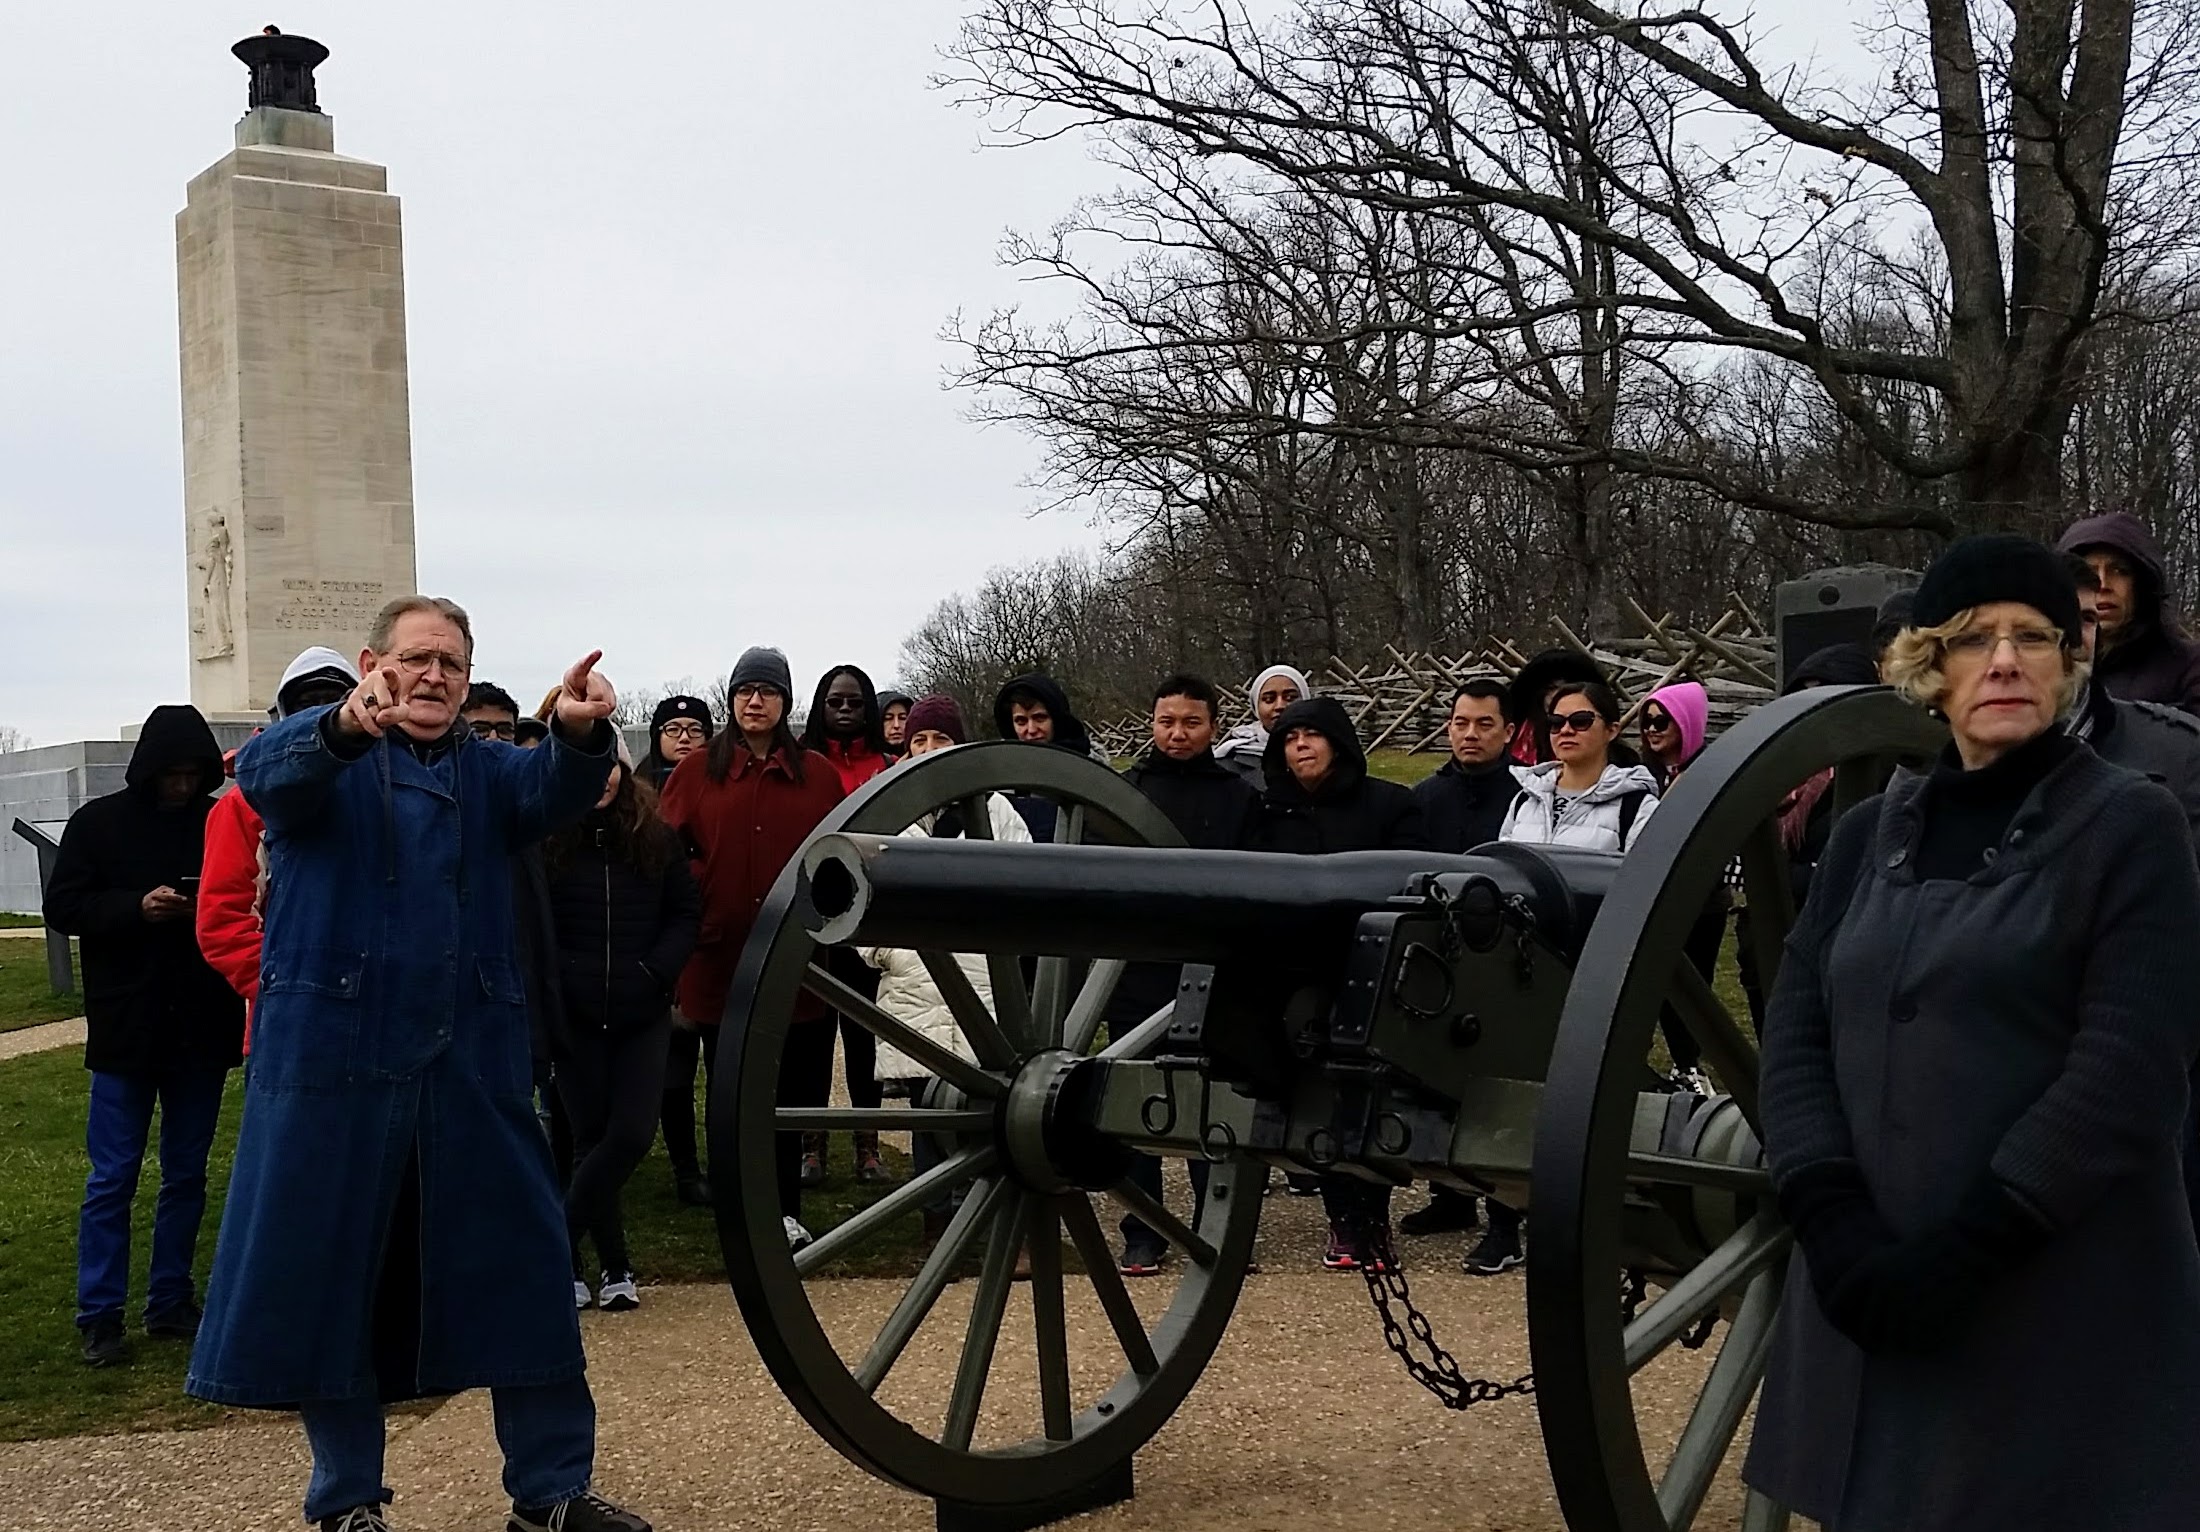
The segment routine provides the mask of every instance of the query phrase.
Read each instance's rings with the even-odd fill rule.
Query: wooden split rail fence
[[[1335,697],[1346,707],[1367,749],[1441,750],[1445,721],[1456,686],[1479,676],[1508,682],[1540,648],[1567,647],[1591,657],[1612,681],[1631,731],[1644,698],[1662,686],[1689,679],[1706,687],[1710,709],[1708,737],[1713,737],[1776,693],[1774,640],[1739,599],[1710,625],[1698,629],[1667,615],[1656,619],[1629,601],[1628,610],[1643,630],[1637,635],[1589,641],[1554,616],[1550,643],[1521,645],[1495,635],[1465,654],[1405,653],[1387,644],[1377,657],[1356,665],[1337,657],[1307,671],[1318,693]],[[1095,737],[1112,756],[1127,756],[1146,746],[1149,721],[1141,714],[1094,726]],[[1225,728],[1249,714],[1249,680],[1223,699]]]

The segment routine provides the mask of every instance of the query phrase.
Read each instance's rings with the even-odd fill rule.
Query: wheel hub
[[[1027,1190],[1053,1196],[1075,1190],[1098,1191],[1113,1186],[1129,1171],[1131,1152],[1094,1127],[1094,1109],[1105,1065],[1058,1048],[1037,1053],[1022,1063],[1002,1103],[1001,1145],[1008,1176]]]

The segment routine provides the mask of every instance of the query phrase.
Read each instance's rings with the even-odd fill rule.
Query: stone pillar
[[[335,154],[332,120],[317,105],[311,69],[328,55],[320,43],[270,32],[234,48],[253,72],[249,108],[234,130],[236,148],[191,181],[177,228],[191,696],[208,716],[257,714],[270,705],[282,670],[297,650],[315,643],[356,654],[375,611],[389,598],[417,589],[399,206],[381,166]]]

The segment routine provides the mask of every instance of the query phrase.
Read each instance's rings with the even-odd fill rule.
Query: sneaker
[[[106,1367],[128,1363],[131,1354],[123,1320],[120,1316],[104,1316],[93,1321],[84,1331],[82,1354],[86,1364],[93,1367]]]
[[[877,1153],[870,1153],[859,1157],[855,1176],[859,1183],[872,1184],[883,1184],[891,1182],[895,1177]]]
[[[353,1507],[337,1515],[322,1518],[319,1523],[320,1532],[390,1532],[390,1526],[379,1503]]]
[[[145,1316],[144,1329],[148,1337],[159,1339],[192,1340],[196,1338],[204,1313],[194,1301],[186,1300]]]
[[[653,1532],[647,1520],[592,1492],[585,1492],[552,1506],[526,1507],[515,1503],[507,1523],[507,1532]]]
[[[711,1207],[714,1200],[712,1187],[707,1179],[699,1173],[676,1177],[676,1197],[681,1204],[690,1207]]]
[[[1328,1245],[1320,1263],[1325,1269],[1333,1271],[1359,1271],[1363,1264],[1361,1246],[1351,1239],[1339,1228],[1332,1226]]]
[[[783,1215],[783,1226],[788,1242],[790,1253],[800,1250],[814,1242],[814,1238],[798,1219],[790,1215]]]
[[[1477,1228],[1480,1222],[1476,1198],[1447,1188],[1436,1188],[1425,1207],[1403,1215],[1397,1222],[1398,1232],[1409,1237],[1422,1237]]]
[[[1287,1173],[1285,1180],[1287,1194],[1297,1197],[1310,1197],[1319,1195],[1321,1189],[1319,1176],[1312,1174]]]
[[[826,1179],[826,1172],[823,1158],[820,1154],[806,1153],[802,1156],[800,1172],[800,1184],[807,1189],[823,1185]]]
[[[586,1310],[594,1306],[595,1298],[585,1280],[577,1276],[573,1280],[574,1297],[577,1310]]]
[[[1673,1083],[1682,1090],[1706,1097],[1716,1094],[1716,1089],[1708,1074],[1699,1065],[1675,1069],[1670,1077]]]
[[[1493,1227],[1463,1259],[1463,1270],[1472,1275],[1496,1275],[1524,1265],[1524,1256],[1517,1231],[1508,1229],[1502,1230]]]
[[[637,1285],[632,1272],[623,1272],[615,1278],[609,1272],[603,1273],[599,1298],[600,1306],[607,1312],[626,1312],[639,1308],[639,1298]]]
[[[1118,1267],[1120,1274],[1129,1277],[1149,1277],[1161,1274],[1166,1254],[1166,1244],[1150,1237],[1134,1237],[1127,1239]]]

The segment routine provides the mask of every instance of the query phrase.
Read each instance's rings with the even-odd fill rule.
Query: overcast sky
[[[385,163],[403,203],[419,566],[422,585],[472,609],[481,675],[538,695],[577,654],[600,644],[613,679],[637,686],[722,672],[748,643],[786,647],[800,686],[844,660],[890,675],[902,637],[936,600],[1002,564],[1099,538],[1073,516],[1031,517],[1029,442],[969,424],[943,383],[942,321],[1019,296],[993,255],[1005,227],[1043,227],[1102,177],[1077,148],[981,152],[979,124],[926,85],[961,11],[955,0],[806,0],[800,5],[429,5],[144,3],[8,6],[0,17],[0,162],[8,167],[8,237],[0,243],[0,641],[0,720],[45,743],[98,736],[188,693],[173,235],[187,180],[230,149],[247,77],[227,48],[270,21],[331,47],[318,84],[342,153]]]

